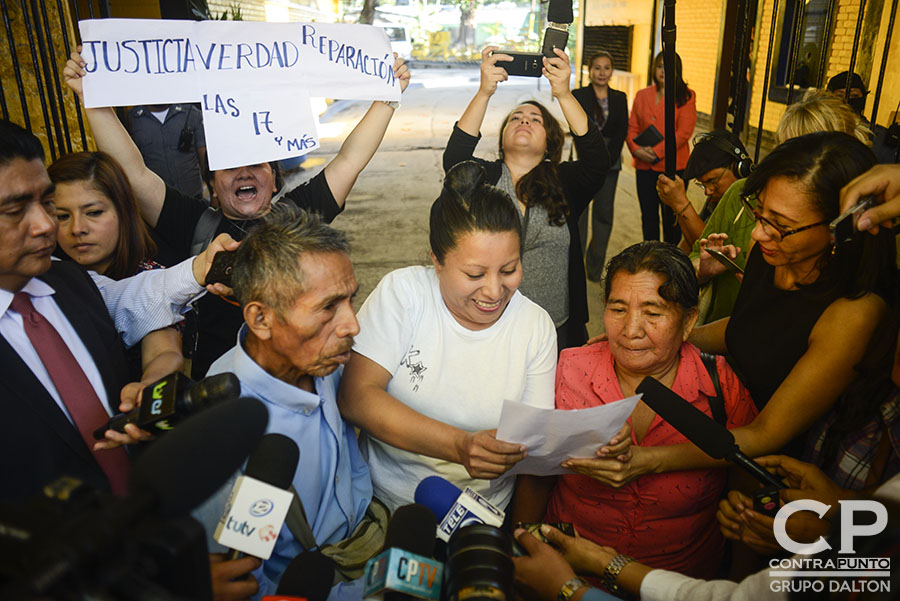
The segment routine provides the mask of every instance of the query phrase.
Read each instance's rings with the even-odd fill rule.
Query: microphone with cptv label
[[[365,568],[363,598],[377,598],[386,601],[399,601],[417,599],[436,601],[440,600],[443,578],[443,564],[433,559],[435,540],[436,519],[432,511],[423,505],[413,504],[398,508],[390,520],[385,536],[384,551],[368,561]]]
[[[265,559],[270,558],[294,495],[289,489],[294,478],[299,459],[299,449],[293,439],[281,434],[271,433],[264,436],[256,450],[250,455],[245,473],[238,477],[213,536],[217,542],[237,552]],[[237,554],[232,554],[232,559],[237,558]]]
[[[708,416],[652,377],[645,377],[635,391],[643,395],[642,400],[652,409],[690,441],[711,457],[718,459],[724,459],[740,467],[765,485],[781,489],[786,488],[785,484],[743,453],[735,442],[733,434],[726,428]]]
[[[140,428],[158,434],[164,433],[188,416],[224,400],[238,398],[241,390],[239,381],[235,374],[227,372],[207,377],[197,382],[193,382],[180,372],[174,372],[145,387],[141,397],[141,406],[127,413],[116,415],[109,420],[108,424],[94,431],[93,436],[98,440],[104,439],[108,428],[122,433],[128,423],[134,423]]]

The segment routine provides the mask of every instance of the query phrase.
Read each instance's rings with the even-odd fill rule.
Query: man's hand
[[[206,285],[206,276],[213,262],[215,254],[221,251],[234,251],[239,247],[240,243],[231,238],[228,234],[219,234],[208,247],[194,258],[192,265],[193,275],[198,284],[206,286],[207,290],[212,293],[221,296],[230,296],[233,292],[230,287],[220,283]]]
[[[401,94],[406,90],[409,84],[411,75],[407,66],[405,63],[404,59],[399,57],[398,53],[394,52],[393,54],[395,59],[393,67],[393,72],[394,78],[400,82]]]
[[[149,432],[139,428],[134,424],[126,424],[124,433],[113,430],[108,430],[104,433],[105,439],[94,444],[93,450],[106,450],[129,444],[134,444],[152,439],[153,435]],[[141,397],[144,387],[151,383],[142,381],[126,384],[120,392],[120,404],[118,408],[121,413],[126,413],[141,406]]]
[[[517,588],[526,598],[544,601],[556,599],[563,585],[569,580],[575,577],[575,572],[562,555],[550,546],[542,542],[523,529],[518,529],[514,534],[517,540],[527,551],[529,555],[522,557],[513,557],[515,582]],[[573,599],[580,598],[584,591],[579,593]]]
[[[855,205],[863,196],[874,195],[880,204],[863,212],[857,222],[857,229],[861,231],[866,230],[873,234],[877,234],[880,227],[890,228],[892,219],[900,216],[900,165],[886,165],[877,165],[854,179],[842,188],[840,204],[842,213]]]
[[[257,558],[250,556],[235,560],[226,560],[225,554],[210,554],[210,567],[211,585],[214,601],[241,601],[248,600],[258,592],[259,586],[257,580],[249,573],[261,566],[261,561]]]
[[[497,88],[498,83],[508,79],[508,75],[506,71],[503,67],[497,66],[498,61],[510,62],[514,59],[506,54],[499,53],[491,54],[499,48],[495,46],[487,46],[482,51],[482,60],[480,70],[480,82],[479,93],[489,97],[493,95]]]
[[[656,190],[661,202],[669,207],[677,213],[687,207],[690,202],[686,194],[683,180],[677,174],[674,180],[670,179],[664,174],[660,174],[657,179],[656,186]]]
[[[493,479],[502,475],[527,455],[524,445],[505,442],[496,439],[496,429],[471,433],[467,433],[462,439],[457,452],[462,459],[461,463],[472,478]]]
[[[82,47],[77,45],[77,49],[70,54],[70,58],[67,62],[63,70],[64,81],[77,95],[83,103],[83,84],[82,79],[87,73],[84,68],[86,65],[80,54]]]

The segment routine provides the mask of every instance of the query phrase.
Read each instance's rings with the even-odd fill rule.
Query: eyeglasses
[[[793,229],[786,229],[778,226],[769,220],[763,217],[757,209],[752,206],[746,196],[741,196],[740,199],[743,209],[753,216],[757,222],[761,223],[767,234],[776,242],[780,242],[787,237],[815,227],[830,224],[827,220]]]
[[[724,175],[728,171],[729,167],[724,167],[718,176],[710,183],[706,184],[702,182],[698,179],[694,181],[695,184],[706,192],[707,190],[712,191],[716,189],[719,182]]]

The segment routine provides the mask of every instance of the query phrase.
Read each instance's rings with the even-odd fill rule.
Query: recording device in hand
[[[876,199],[872,196],[865,196],[859,200],[857,204],[845,211],[839,216],[829,223],[829,232],[832,245],[839,245],[852,241],[856,228],[856,224],[861,214],[867,209],[876,204]]]
[[[195,383],[180,372],[174,372],[145,387],[141,397],[141,406],[127,413],[117,415],[110,419],[107,425],[94,431],[94,438],[100,440],[104,439],[106,430],[111,429],[118,432],[124,432],[126,424],[133,423],[140,428],[159,434],[166,432],[186,417],[224,400],[237,398],[240,394],[240,384],[238,378],[232,373],[228,372],[207,377]]]
[[[450,538],[446,568],[445,597],[446,601],[504,601],[513,599],[513,583],[512,540],[510,536],[497,527],[483,524],[474,524],[460,529]]]
[[[219,543],[232,549],[231,559],[237,559],[243,553],[264,559],[270,558],[294,495],[290,490],[297,469],[299,458],[299,449],[295,441],[283,434],[269,433],[264,436],[259,445],[249,457],[245,473],[237,478],[230,495],[224,512],[214,533],[214,539]]]
[[[210,284],[221,283],[227,286],[231,287],[231,280],[236,251],[219,251],[214,255],[212,264],[206,276],[206,284]]]
[[[539,77],[542,75],[543,63],[543,54],[539,53],[499,50],[494,53],[510,55],[513,61],[498,60],[496,65],[502,67],[510,76]]]
[[[711,457],[718,459],[724,459],[737,465],[764,484],[779,489],[786,488],[785,484],[743,453],[735,442],[733,434],[724,426],[702,412],[680,396],[651,377],[645,377],[635,391],[643,395],[642,400],[652,409],[690,441]]]
[[[256,399],[233,399],[186,420],[177,431],[148,447],[130,471],[129,496],[124,499],[89,489],[70,477],[45,488],[45,495],[18,508],[4,508],[0,513],[0,571],[5,577],[0,593],[2,599],[109,597],[144,598],[152,593],[163,599],[178,595],[203,601],[211,598],[207,549],[202,526],[185,514],[211,496],[242,463],[261,438],[269,418],[265,407]]]
[[[434,553],[436,520],[431,510],[419,503],[399,507],[390,519],[385,536],[384,551],[367,562],[365,569],[363,598],[377,597],[389,601],[405,601],[413,599],[423,599],[438,601],[441,597],[441,588],[443,580],[443,564],[433,559]]]
[[[719,250],[710,248],[705,248],[706,251],[711,257],[734,273],[744,274],[744,270],[730,258]]]
[[[330,593],[334,578],[335,566],[333,561],[318,551],[304,551],[292,560],[285,569],[277,588],[276,594],[263,596],[261,601],[298,601],[302,599],[306,601],[325,601]]]

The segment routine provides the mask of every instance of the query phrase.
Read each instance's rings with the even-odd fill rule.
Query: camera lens
[[[448,601],[504,601],[513,599],[513,563],[511,557],[512,544],[509,536],[497,527],[481,524],[463,527],[451,537],[448,547],[448,560],[446,565],[445,594]]]

